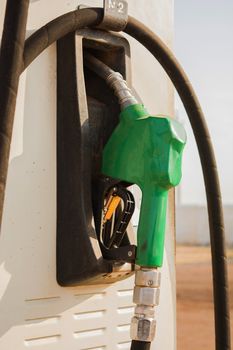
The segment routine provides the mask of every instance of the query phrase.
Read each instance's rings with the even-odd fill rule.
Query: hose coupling
[[[137,104],[138,102],[134,96],[133,95],[125,80],[123,79],[122,75],[118,72],[113,72],[107,77],[106,81],[109,86],[113,89],[116,96],[118,97],[120,106],[121,105],[122,110],[131,105]]]
[[[155,310],[155,306],[159,305],[159,300],[161,273],[156,269],[142,268],[136,272],[135,277],[135,284],[134,291],[133,300],[136,305],[135,309],[135,313],[131,321],[131,326],[130,333],[131,339],[139,341],[150,342],[154,340],[156,329]]]

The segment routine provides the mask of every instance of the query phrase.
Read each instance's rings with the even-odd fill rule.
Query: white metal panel
[[[129,325],[132,312],[132,278],[113,285],[91,286],[71,288],[63,288],[57,285],[55,271],[56,213],[56,159],[55,155],[56,145],[56,62],[55,45],[53,45],[36,60],[21,78],[14,129],[2,231],[0,241],[0,349],[7,350],[36,349],[40,350],[129,349]],[[134,84],[145,102],[153,113],[173,113],[173,94],[170,84],[159,66],[154,64],[154,59],[132,40],[132,47]],[[175,350],[175,339],[174,246],[172,229],[167,231],[166,251],[162,277],[161,304],[158,308],[158,317],[157,336],[152,349]],[[170,45],[172,37],[172,0],[141,1],[131,0],[129,3],[130,13],[141,19],[161,35]],[[39,27],[58,15],[74,9],[77,5],[76,1],[53,0],[49,1],[40,0],[31,2],[29,17],[28,32]],[[168,228],[173,226],[173,216],[170,210]],[[100,4],[100,1],[81,1],[93,5]],[[0,0],[1,9],[6,1]]]

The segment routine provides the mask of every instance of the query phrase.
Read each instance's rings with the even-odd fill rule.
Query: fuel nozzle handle
[[[125,181],[136,184],[141,188],[142,194],[142,202],[137,237],[137,250],[136,263],[141,266],[152,267],[162,266],[164,241],[164,237],[166,222],[166,214],[168,190],[179,183],[181,176],[181,161],[182,153],[186,140],[186,136],[184,128],[176,121],[168,117],[160,116],[150,116],[144,107],[138,103],[120,73],[114,71],[104,63],[89,53],[85,53],[84,62],[87,67],[106,80],[106,83],[111,87],[118,98],[122,110],[119,124],[111,136],[104,149],[103,156],[103,165],[102,170],[105,175]]]
[[[139,185],[142,192],[142,201],[137,236],[137,249],[136,264],[146,267],[157,267],[162,266],[164,245],[164,237],[165,233],[168,190],[178,184],[181,178],[181,163],[182,153],[186,140],[186,134],[182,125],[173,119],[162,116],[150,116],[143,105],[137,104],[129,106],[122,111],[120,117],[120,121],[107,143],[104,149],[102,170],[105,175]]]

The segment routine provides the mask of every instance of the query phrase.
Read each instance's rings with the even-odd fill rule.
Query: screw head
[[[128,255],[130,258],[133,254],[132,251],[128,251]]]

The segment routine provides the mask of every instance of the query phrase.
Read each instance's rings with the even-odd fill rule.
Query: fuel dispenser
[[[125,39],[112,33],[103,33],[99,30],[85,30],[80,32],[73,33],[59,40],[57,49],[58,67],[58,97],[58,125],[57,133],[58,179],[57,271],[58,282],[64,286],[86,283],[112,283],[117,280],[126,278],[136,271],[134,301],[137,305],[132,321],[131,336],[136,341],[151,342],[155,334],[155,307],[159,301],[160,273],[158,269],[162,264],[163,257],[167,199],[168,190],[179,183],[181,176],[181,156],[186,139],[184,128],[176,120],[163,116],[151,116],[143,105],[139,103],[121,74],[127,78],[126,53],[130,54],[129,44]],[[134,210],[134,198],[128,187],[135,183],[142,189],[142,202],[137,237],[137,248],[130,241],[128,226]],[[85,69],[79,64],[83,60]],[[91,223],[93,218],[95,231]]]
[[[170,117],[160,115],[152,116],[139,99],[131,85],[130,72],[130,47],[127,40],[116,32],[125,31],[144,45],[162,65],[174,84],[183,102],[191,122],[197,143],[204,173],[209,213],[214,282],[216,350],[230,349],[229,321],[226,268],[224,257],[224,237],[221,200],[214,156],[207,127],[198,101],[187,77],[171,52],[153,32],[127,14],[127,2],[105,0],[103,8],[82,8],[59,17],[37,31],[24,42],[27,14],[29,2],[9,0],[7,6],[0,58],[1,87],[0,100],[2,120],[0,124],[0,169],[2,178],[1,195],[1,210],[3,203],[11,134],[19,75],[37,56],[53,42],[57,41],[57,282],[64,287],[92,284],[111,283],[135,274],[135,284],[133,300],[136,305],[130,332],[132,342],[131,349],[149,349],[156,332],[155,309],[159,302],[160,271],[163,261],[164,240],[168,191],[179,183],[181,176],[181,159],[186,140],[185,131],[180,123]],[[136,243],[132,238],[130,222],[135,206],[134,198],[130,190],[131,184],[137,184],[143,193]],[[15,50],[16,45],[23,50]]]

